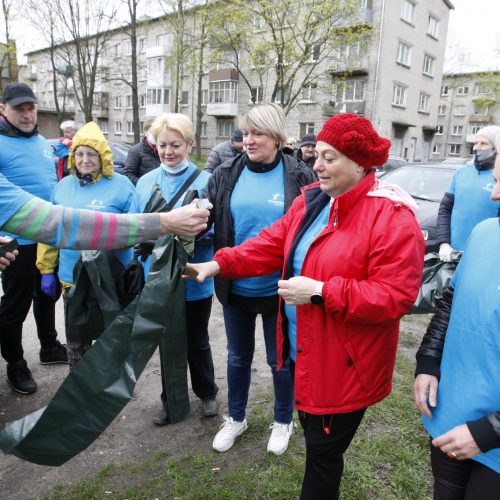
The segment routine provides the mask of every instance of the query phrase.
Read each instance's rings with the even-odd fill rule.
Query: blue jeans
[[[228,364],[227,368],[229,416],[238,421],[244,421],[251,379],[251,368],[255,346],[255,330],[257,314],[245,311],[232,305],[223,306],[223,310],[228,346]],[[276,422],[287,424],[292,421],[293,409],[293,386],[288,360],[283,365],[281,370],[277,373],[277,357],[276,334],[277,313],[262,314],[262,316],[267,362],[272,371],[275,397],[274,412],[274,418]]]

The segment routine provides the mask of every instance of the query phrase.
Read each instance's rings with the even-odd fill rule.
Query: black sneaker
[[[7,364],[7,382],[16,392],[23,394],[31,394],[37,391],[37,386],[34,380],[25,360]]]
[[[61,363],[68,364],[68,358],[66,346],[61,344],[59,341],[56,341],[56,346],[49,348],[42,348],[39,353],[40,357],[40,361],[42,365],[46,365],[55,364]]]

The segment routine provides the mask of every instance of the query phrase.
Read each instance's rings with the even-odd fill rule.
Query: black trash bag
[[[448,287],[451,279],[458,265],[461,256],[461,252],[453,252],[451,262],[442,262],[439,258],[438,253],[429,253],[424,256],[424,266],[422,284],[420,288],[418,296],[409,314],[415,314],[434,313],[438,301],[442,298],[444,290]]]
[[[134,299],[114,320],[70,373],[47,406],[17,421],[8,423],[0,435],[0,449],[37,464],[56,466],[61,465],[88,447],[109,425],[133,396],[135,384],[156,348],[161,342],[165,365],[169,367],[170,382],[166,390],[165,407],[170,423],[182,420],[189,412],[189,402],[187,382],[187,347],[185,321],[185,288],[181,277],[187,261],[187,256],[180,244],[170,234],[159,238],[153,253],[153,260],[147,282],[140,296]]]
[[[78,343],[87,343],[98,338],[101,334],[131,301],[134,297],[125,291],[122,281],[123,266],[117,257],[110,251],[87,250],[82,252],[73,272],[73,284],[66,299],[65,308],[66,335],[68,341]]]
[[[124,270],[122,274],[122,279],[123,287],[128,294],[135,296],[141,293],[145,285],[144,268],[142,263],[139,258],[135,257],[127,266]]]

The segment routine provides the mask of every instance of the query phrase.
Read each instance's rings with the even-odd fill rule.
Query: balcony
[[[364,115],[365,113],[365,101],[356,101],[354,102],[342,102],[335,104],[334,109],[334,114],[343,113],[351,113],[355,114]]]
[[[477,122],[486,124],[491,123],[492,123],[493,119],[493,115],[487,114],[474,114],[469,116],[469,122]]]
[[[169,54],[169,46],[167,45],[159,45],[155,46],[146,48],[145,53],[145,59],[160,57],[164,56],[168,54]]]
[[[222,81],[239,81],[239,74],[237,70],[233,68],[226,68],[220,69],[213,70],[209,72],[209,82]]]
[[[207,109],[206,111],[207,115],[221,117],[234,117],[238,115],[238,103],[224,102],[219,103],[211,103],[207,104]]]
[[[94,93],[94,101],[92,107],[92,112],[95,118],[109,118],[109,97],[107,93]]]
[[[171,112],[170,105],[171,104],[146,104],[146,111],[145,116],[157,116],[163,113]]]
[[[364,76],[369,74],[368,56],[359,58],[358,60],[353,59],[348,62],[344,61],[339,61],[333,64],[329,71],[333,77],[338,76],[343,76],[347,77],[352,76]]]

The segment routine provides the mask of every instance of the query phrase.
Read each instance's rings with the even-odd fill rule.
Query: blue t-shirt
[[[297,245],[294,255],[293,264],[293,276],[300,276],[302,269],[304,260],[309,249],[314,240],[328,224],[333,198],[325,206],[304,234]],[[289,305],[285,303],[285,313],[288,320],[288,335],[290,343],[290,355],[292,360],[296,361],[296,335],[297,331],[296,312],[296,306]]]
[[[240,174],[231,196],[230,207],[234,225],[234,243],[238,245],[255,236],[264,228],[269,226],[284,215],[284,183],[283,164],[282,160],[272,171],[255,173],[245,167]],[[231,292],[238,295],[249,297],[263,297],[277,295],[277,282],[280,278],[280,271],[270,275],[250,278],[232,280]]]
[[[49,201],[57,179],[53,159],[52,150],[48,142],[40,135],[29,137],[11,137],[0,134],[0,171],[10,182],[31,194],[44,200]],[[21,238],[17,238],[20,245],[32,244],[34,241]],[[16,236],[6,233],[1,233],[0,236]]]
[[[170,176],[161,166],[155,169],[142,176],[137,183],[135,192],[132,203],[131,210],[132,213],[142,213],[147,203],[151,197],[153,187],[158,184],[162,190],[163,196],[168,203],[171,200],[189,177],[193,174],[197,167],[190,162],[188,168],[179,175]],[[186,280],[186,301],[192,301],[199,300],[207,298],[213,295],[214,285],[213,277],[201,283],[191,280]],[[189,262],[193,263],[210,261],[213,257],[213,238],[203,237],[195,242],[195,251]],[[206,195],[206,186],[211,174],[205,171],[202,171],[185,193],[177,202],[174,208],[182,206],[185,196],[187,192],[194,189],[198,190],[200,196]],[[146,277],[148,275],[151,262],[151,256],[143,264]]]
[[[440,370],[441,376],[438,387],[436,408],[432,409],[432,419],[423,416],[424,425],[431,436],[435,438],[468,421],[476,420],[496,411],[500,408],[500,267],[499,263],[500,233],[499,218],[492,218],[478,224],[471,234],[456,272],[451,280],[455,290],[450,319],[446,334]],[[485,453],[481,453],[473,459],[500,473],[500,448],[495,448]]]
[[[499,203],[490,199],[494,184],[492,177],[492,170],[483,170],[479,171],[473,166],[466,166],[457,170],[453,176],[449,187],[448,192],[454,194],[454,203],[451,215],[450,232],[450,243],[453,248],[457,250],[463,250],[466,242],[472,231],[477,224],[485,219],[498,216],[499,210]]]
[[[134,187],[128,178],[119,174],[114,174],[111,179],[103,177],[97,182],[82,187],[74,174],[63,178],[54,189],[52,196],[53,203],[73,208],[115,213],[128,213],[130,208],[134,191]],[[61,249],[59,255],[59,268],[58,275],[61,280],[73,284],[73,270],[80,256],[80,250]],[[114,253],[123,265],[127,266],[134,256],[131,248],[120,250],[115,250]]]

